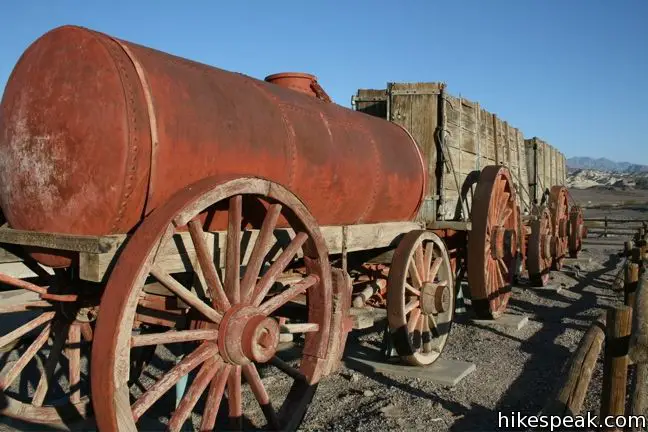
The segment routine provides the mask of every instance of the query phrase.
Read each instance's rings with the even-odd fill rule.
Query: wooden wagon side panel
[[[541,148],[542,160],[543,161],[541,175],[542,180],[543,190],[550,189],[551,187],[550,164],[550,150],[545,142],[541,140],[538,140],[538,147]]]
[[[512,134],[511,139],[516,151],[517,161],[516,185],[522,211],[525,209],[529,210],[532,201],[529,193],[526,154],[524,139],[521,131],[516,128],[512,128]]]
[[[374,116],[387,119],[387,91],[383,89],[382,90],[370,89],[359,89],[357,95],[352,98],[352,102],[354,105],[356,110]]]
[[[389,98],[388,107],[388,119],[406,128],[412,135],[421,149],[427,170],[428,180],[427,189],[419,215],[419,219],[436,220],[436,208],[435,204],[438,188],[437,179],[438,145],[436,136],[439,120],[439,97],[442,83],[388,83],[387,94]]]
[[[495,116],[483,108],[480,111],[480,137],[481,147],[480,167],[483,168],[484,166],[497,164],[497,147],[495,143]]]
[[[558,162],[556,156],[557,156],[556,152],[556,148],[554,146],[550,146],[551,151],[549,153],[551,156],[551,160],[549,161],[550,165],[551,175],[551,186],[557,185],[558,183]]]
[[[462,98],[446,95],[445,100],[445,122],[448,133],[446,142],[449,153],[453,160],[454,174],[448,167],[444,168],[443,207],[440,213],[445,220],[456,220],[469,217],[472,206],[472,190],[481,168],[494,162],[495,147],[492,128],[489,115],[480,108],[479,104]]]
[[[537,185],[537,175],[535,167],[535,163],[536,153],[534,149],[534,139],[524,139],[523,143],[525,150],[527,169],[527,177],[528,181],[529,195],[532,202],[536,202],[538,196],[537,193],[538,188]]]
[[[508,135],[508,124],[504,121],[495,116],[496,131],[497,159],[496,164],[502,164],[506,166],[510,166],[510,153]]]

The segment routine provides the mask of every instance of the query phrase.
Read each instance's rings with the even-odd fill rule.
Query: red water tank
[[[52,30],[33,43],[22,56],[9,78],[0,108],[0,203],[11,228],[73,234],[99,235],[130,232],[146,214],[166,201],[174,192],[206,176],[231,173],[261,176],[282,184],[302,199],[321,225],[333,225],[412,220],[422,200],[427,172],[419,149],[407,132],[395,124],[327,102],[314,77],[303,74],[274,75],[269,83],[174,56],[79,27],[67,26]],[[313,79],[312,95],[306,87],[295,89],[295,79]],[[65,260],[48,260],[49,264],[66,265]]]

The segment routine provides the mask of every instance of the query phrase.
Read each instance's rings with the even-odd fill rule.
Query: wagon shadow
[[[520,351],[531,354],[520,375],[498,401],[494,410],[477,408],[468,412],[466,416],[455,422],[451,429],[459,431],[480,429],[486,427],[490,429],[497,428],[499,413],[503,415],[509,414],[513,411],[518,411],[525,415],[536,415],[541,411],[561,383],[563,369],[571,354],[570,350],[560,345],[555,341],[568,329],[575,329],[582,332],[589,326],[563,322],[564,317],[584,319],[591,322],[595,316],[586,313],[591,310],[605,308],[600,302],[599,293],[586,288],[610,289],[611,283],[595,283],[604,275],[616,269],[621,259],[615,254],[611,254],[601,268],[584,274],[569,291],[579,293],[581,298],[575,299],[563,296],[562,301],[571,303],[565,307],[551,307],[532,303],[512,297],[510,301],[511,306],[533,317],[538,317],[537,321],[542,322],[542,328],[527,340],[521,342]]]
[[[442,407],[456,415],[465,415],[468,409],[461,404],[441,398],[437,394],[424,391],[409,384],[393,378],[384,373],[375,370],[360,359],[363,359],[390,364],[390,361],[386,361],[379,348],[373,348],[366,346],[368,342],[362,342],[360,338],[368,334],[375,333],[377,327],[375,326],[364,330],[357,330],[349,333],[344,354],[343,362],[348,368],[353,370],[387,388],[395,388],[416,398],[426,399],[434,403],[438,403]]]

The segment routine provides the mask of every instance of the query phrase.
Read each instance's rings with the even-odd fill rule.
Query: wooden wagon
[[[94,414],[101,431],[155,428],[179,430],[188,422],[201,429],[255,427],[288,430],[300,425],[320,380],[337,369],[352,322],[349,313],[353,292],[386,302],[391,341],[405,363],[424,366],[436,361],[445,346],[454,314],[455,276],[466,260],[473,307],[479,315],[495,318],[505,310],[525,236],[519,203],[529,203],[528,182],[515,183],[526,176],[525,146],[520,133],[473,104],[444,95],[443,86],[390,87],[383,100],[385,116],[404,127],[335,106],[313,76],[293,73],[272,75],[263,82],[181,59],[85,29],[65,26],[42,37],[22,56],[5,91],[0,113],[2,208],[8,222],[0,230],[1,257],[0,282],[13,290],[0,303],[1,325],[9,327],[0,338],[3,351],[0,409],[4,415],[39,423],[70,423]],[[290,350],[281,350],[280,339],[289,333],[293,340]]]

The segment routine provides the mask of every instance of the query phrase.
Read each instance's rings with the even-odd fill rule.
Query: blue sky
[[[61,24],[79,24],[125,39],[219,67],[261,78],[273,72],[293,70],[314,73],[335,101],[347,107],[357,88],[384,88],[387,81],[446,81],[450,92],[477,101],[523,131],[526,136],[541,136],[569,156],[607,157],[613,160],[648,164],[648,7],[648,0],[581,0],[367,1],[213,1],[209,2],[133,1],[94,2],[45,0],[3,3],[0,30],[0,88],[4,88],[8,76],[22,51],[41,34]]]

